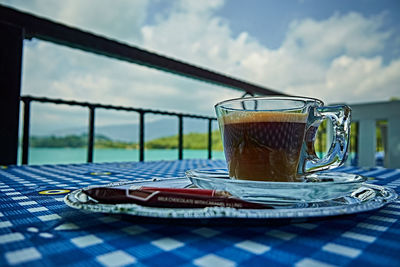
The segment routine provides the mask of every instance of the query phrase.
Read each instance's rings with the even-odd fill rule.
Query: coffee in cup
[[[313,98],[291,97],[252,97],[223,101],[215,106],[217,114],[230,179],[284,182],[291,182],[300,181],[302,176],[307,173],[322,170],[340,165],[346,157],[349,135],[350,109],[346,106],[325,107],[322,101]],[[314,146],[315,135],[319,124],[325,119],[329,119],[337,123],[334,127],[337,133],[335,140],[326,157],[320,159],[315,155]],[[248,108],[251,104],[254,108]]]

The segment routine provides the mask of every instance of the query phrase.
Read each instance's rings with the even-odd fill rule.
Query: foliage
[[[108,138],[106,139],[102,139],[96,138],[94,144],[95,148],[99,149],[106,148],[110,148],[129,149],[134,149],[138,148],[138,145],[136,143],[117,141],[115,141]]]
[[[204,133],[191,133],[183,135],[183,149],[207,149],[208,143],[208,134]],[[165,137],[152,140],[145,143],[145,148],[150,149],[174,149],[178,148],[178,134],[173,136]],[[213,131],[212,134],[212,150],[222,150],[222,143],[219,131]]]
[[[70,147],[72,148],[83,147],[87,145],[87,137],[75,135],[69,135],[67,136],[60,137],[56,136],[48,136],[44,137],[40,136],[32,136],[30,139],[30,146],[33,147],[48,147],[52,148],[59,147]]]
[[[30,139],[30,147],[45,147],[54,148],[67,147],[72,148],[87,147],[88,139],[87,133],[82,135],[52,136],[32,136]],[[102,135],[96,135],[94,144],[95,148],[101,149],[102,148],[138,149],[138,144],[130,142],[116,141]],[[204,133],[190,133],[183,136],[184,143],[183,145],[184,149],[207,149],[207,142],[208,134]],[[178,135],[166,137],[151,140],[145,143],[145,148],[152,149],[174,149],[178,148]],[[213,150],[222,150],[222,142],[218,131],[214,131],[212,134],[212,146]]]
[[[44,147],[55,148],[64,147],[75,148],[86,147],[88,142],[88,134],[84,134],[80,135],[55,136],[32,136],[30,139],[30,147]],[[114,141],[107,137],[102,135],[96,135],[94,144],[95,148],[136,148],[136,144],[126,142]]]

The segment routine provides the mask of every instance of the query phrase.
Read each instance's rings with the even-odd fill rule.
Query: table
[[[303,220],[263,220],[252,223],[197,221],[166,221],[155,219],[141,220],[140,218],[124,215],[111,215],[87,212],[70,208],[63,203],[63,196],[71,190],[94,184],[103,184],[121,180],[148,179],[156,177],[167,177],[182,176],[187,169],[205,167],[225,167],[224,161],[195,159],[176,161],[104,163],[57,165],[17,166],[0,166],[0,265],[37,266],[122,266],[126,265],[149,266],[182,266],[287,265],[310,266],[349,265],[356,266],[361,265],[400,266],[400,202],[396,201],[379,210],[344,216]],[[340,167],[338,171],[353,173],[374,177],[369,182],[390,187],[400,192],[400,170],[380,168],[362,169],[355,167]]]

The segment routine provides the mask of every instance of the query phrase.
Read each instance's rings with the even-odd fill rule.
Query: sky
[[[327,103],[351,103],[386,101],[393,97],[400,98],[400,1],[390,0],[290,0],[277,1],[267,0],[177,0],[173,1],[163,0],[85,0],[54,1],[48,0],[0,0],[1,4],[82,29],[147,50],[289,94],[316,97]],[[34,39],[25,42],[23,56],[22,94],[117,105],[208,115],[214,115],[213,105],[222,100],[242,96],[241,92],[144,67]],[[87,124],[87,110],[47,104],[34,104],[32,111],[32,134]],[[136,122],[137,116],[126,112],[98,111],[96,115],[96,125],[121,124],[132,120]]]

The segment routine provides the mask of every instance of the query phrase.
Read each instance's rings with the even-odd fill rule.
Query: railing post
[[[208,119],[208,159],[212,159],[212,119],[210,119],[212,118]]]
[[[88,147],[87,162],[92,164],[93,160],[94,140],[95,136],[94,128],[95,120],[95,106],[91,105],[89,107],[89,122],[88,141]]]
[[[0,165],[6,165],[17,164],[18,153],[19,125],[19,121],[21,81],[21,70],[23,46],[24,29],[15,27],[8,24],[0,23],[0,35],[2,39],[0,43],[0,119]]]
[[[354,150],[354,151],[351,150],[348,152],[352,152],[354,153],[354,157],[350,159],[350,164],[355,163],[355,165],[359,166],[359,150],[358,152],[359,145],[358,147],[359,141],[359,123],[358,121],[354,121],[353,127],[351,129],[351,135],[353,135],[356,137],[352,140],[354,141],[354,145],[350,143],[349,149],[351,149],[352,146]]]
[[[400,118],[398,117],[392,117],[388,119],[388,123],[387,134],[389,138],[387,140],[387,146],[388,150],[385,150],[385,157],[387,157],[385,161],[386,165],[387,164],[386,168],[399,168],[400,164]]]
[[[22,164],[28,164],[29,152],[29,146],[30,126],[30,105],[31,101],[28,97],[23,99],[24,107],[23,127],[22,152]]]
[[[139,114],[139,161],[144,161],[144,145],[145,147],[144,140],[144,117],[145,113],[142,111],[140,111]]]
[[[179,125],[178,134],[178,159],[181,160],[183,159],[183,117],[182,115],[178,115],[178,127]]]
[[[367,167],[372,167],[376,165],[375,159],[376,147],[376,121],[373,119],[363,119],[359,121],[358,140],[358,166]]]

